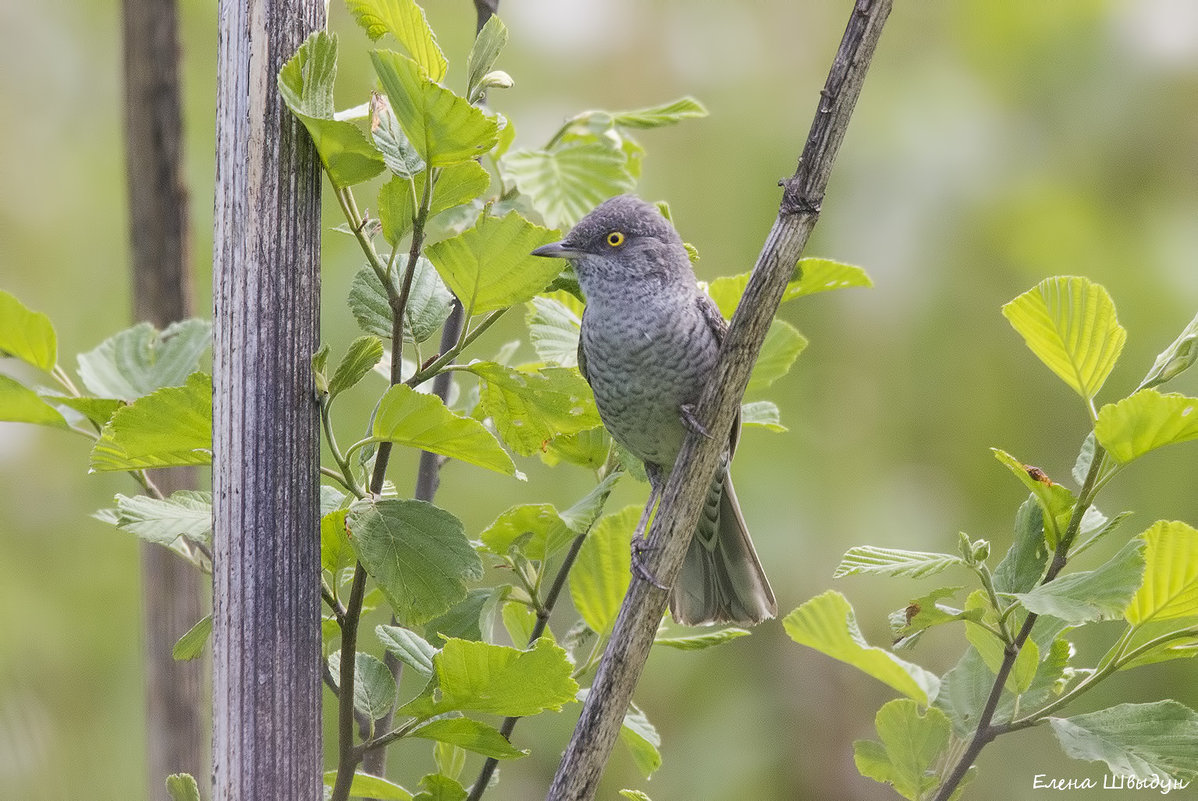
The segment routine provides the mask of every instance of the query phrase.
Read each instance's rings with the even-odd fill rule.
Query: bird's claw
[[[700,435],[708,439],[712,439],[711,435],[696,415],[696,407],[692,404],[682,404],[680,407],[680,417],[684,425],[687,429]]]
[[[645,563],[644,557],[647,552],[657,550],[657,546],[650,545],[647,540],[637,536],[631,544],[631,572],[640,579],[664,591],[670,590],[656,578]]]

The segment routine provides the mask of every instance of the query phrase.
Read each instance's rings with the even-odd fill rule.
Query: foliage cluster
[[[869,546],[851,547],[836,570],[836,578],[865,573],[920,579],[950,570],[970,575],[978,585],[954,606],[965,585],[942,586],[911,600],[890,615],[894,650],[868,645],[859,630],[852,607],[843,594],[831,590],[807,601],[783,620],[791,638],[862,670],[906,696],[883,705],[875,717],[879,741],[857,741],[854,750],[858,771],[913,801],[955,799],[976,769],[972,766],[982,747],[1001,735],[1043,724],[1050,725],[1066,755],[1105,763],[1111,772],[1154,787],[1173,788],[1198,779],[1198,713],[1170,698],[1062,717],[1056,714],[1115,673],[1198,654],[1198,531],[1188,522],[1159,520],[1131,538],[1093,570],[1065,571],[1072,561],[1113,535],[1131,512],[1106,515],[1095,504],[1100,491],[1132,463],[1158,448],[1198,438],[1198,399],[1157,389],[1198,361],[1198,317],[1158,358],[1133,393],[1097,408],[1094,401],[1119,356],[1126,338],[1107,290],[1083,277],[1050,277],[1003,307],[1003,314],[1038,358],[1079,395],[1091,424],[1072,472],[1077,492],[999,448],[993,454],[1031,493],[1015,514],[1014,543],[995,567],[989,567],[990,542],[960,533],[956,553],[930,553]],[[939,676],[893,653],[913,648],[927,629],[945,625],[963,625],[968,647],[956,666]],[[1093,666],[1078,666],[1069,633],[1102,621],[1122,621],[1122,631]]]

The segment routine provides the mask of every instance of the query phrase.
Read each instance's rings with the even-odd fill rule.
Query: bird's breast
[[[686,432],[680,418],[680,406],[696,403],[719,351],[715,338],[693,302],[663,303],[659,297],[610,304],[600,299],[589,300],[583,317],[581,337],[587,364],[587,372],[601,417],[612,436],[640,459],[671,468]]]

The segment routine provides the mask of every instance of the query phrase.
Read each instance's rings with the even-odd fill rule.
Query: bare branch
[[[726,430],[730,427],[767,330],[815,223],[829,176],[893,0],[857,0],[830,72],[795,176],[783,182],[784,194],[780,209],[725,338],[715,372],[698,406],[697,415],[711,431]],[[667,600],[667,592],[634,576],[573,736],[548,793],[549,801],[584,801],[593,798],[647,656]],[[678,574],[724,443],[692,433],[687,437],[668,482],[649,538],[649,572],[667,586],[672,585]]]

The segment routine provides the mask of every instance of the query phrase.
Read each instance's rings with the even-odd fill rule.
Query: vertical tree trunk
[[[126,173],[129,197],[134,317],[162,327],[192,315],[188,217],[190,200],[182,175],[182,129],[175,0],[124,0],[124,48]],[[173,643],[202,616],[203,575],[172,553],[158,545],[141,545],[144,658],[146,675],[148,787],[151,798],[165,798],[165,776],[179,772],[207,776],[203,661],[175,662],[171,655]],[[156,483],[164,492],[195,487],[195,471],[180,468],[155,474]]]
[[[214,768],[216,801],[320,801],[321,771],[318,490],[318,417],[309,360],[318,345],[320,166],[304,129],[287,112],[277,93],[276,72],[310,32],[323,24],[325,5],[319,0],[221,0],[219,7],[216,222],[214,265],[214,471],[215,559],[214,582]]]

